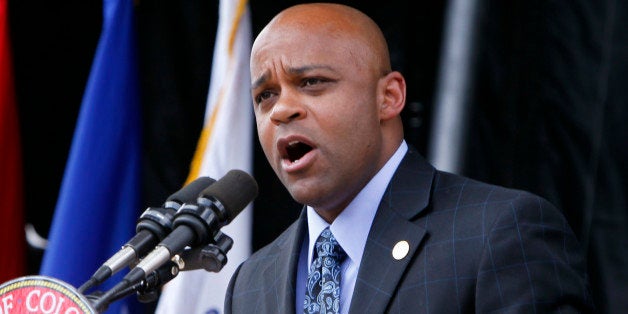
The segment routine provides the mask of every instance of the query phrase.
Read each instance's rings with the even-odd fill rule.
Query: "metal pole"
[[[468,122],[468,110],[472,89],[471,81],[473,72],[474,62],[475,39],[478,26],[478,0],[450,0],[446,13],[444,37],[442,48],[442,57],[440,62],[432,125],[428,150],[428,158],[437,169],[460,174],[463,164],[465,147],[464,136]]]

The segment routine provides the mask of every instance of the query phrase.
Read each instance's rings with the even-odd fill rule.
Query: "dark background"
[[[562,210],[587,251],[592,289],[600,313],[623,313],[628,307],[628,166],[628,105],[628,3],[619,0],[579,1],[514,0],[510,1],[478,0],[477,34],[471,52],[473,68],[469,93],[468,127],[465,131],[463,157],[459,172],[476,179],[532,191],[545,197]],[[9,0],[9,14],[24,164],[26,218],[43,237],[47,235],[63,173],[83,92],[99,36],[102,19],[102,3],[98,1]],[[146,206],[158,204],[184,183],[203,121],[218,11],[218,1],[195,0],[185,1],[136,1],[144,115],[144,198]],[[335,1],[353,5],[371,16],[382,28],[389,41],[394,69],[403,72],[408,82],[407,106],[403,113],[407,140],[427,156],[438,80],[447,1],[413,1],[390,0],[385,2]],[[268,165],[256,141],[254,175],[260,186],[260,193],[255,202],[253,244],[256,249],[269,242],[298,215],[301,206],[293,202]],[[254,35],[278,10],[303,1],[250,0]],[[37,274],[42,252],[31,247],[28,258],[30,274]]]

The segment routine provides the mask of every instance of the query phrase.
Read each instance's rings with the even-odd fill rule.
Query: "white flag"
[[[250,88],[249,60],[252,36],[250,14],[247,0],[221,0],[219,6],[219,18],[205,118],[204,128],[200,137],[188,179],[188,183],[200,176],[208,176],[217,180],[233,169],[240,169],[252,175],[253,147],[253,115]],[[237,266],[251,254],[252,205],[249,205],[228,225],[220,230],[233,239],[233,246],[227,255],[228,261],[221,271],[216,273],[203,270],[183,271],[164,287],[156,310],[156,314],[185,313],[212,314],[223,313],[224,298],[229,281]]]

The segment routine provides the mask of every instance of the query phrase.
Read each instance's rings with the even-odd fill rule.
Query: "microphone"
[[[173,219],[176,212],[183,204],[192,202],[197,198],[201,191],[205,189],[217,180],[207,177],[200,177],[182,188],[168,197],[162,207],[148,207],[139,218],[136,228],[136,235],[130,240],[115,254],[102,265],[78,290],[81,293],[92,287],[101,283],[126,266],[129,265],[148,253],[156,244],[167,236],[172,231],[173,225]]]
[[[224,176],[201,192],[195,204],[186,203],[179,208],[174,217],[172,232],[167,236],[123,278],[121,282],[102,295],[93,305],[97,310],[101,310],[103,306],[108,306],[109,300],[131,286],[139,282],[152,272],[184,250],[186,246],[195,247],[206,245],[212,241],[221,228],[231,222],[258,194],[258,186],[254,178],[242,170],[231,170]]]
[[[110,298],[110,302],[120,299],[130,294],[135,293],[139,301],[143,303],[149,303],[158,299],[159,295],[159,289],[165,284],[176,277],[182,271],[187,271],[203,269],[209,272],[219,272],[227,262],[227,253],[231,248],[233,244],[233,240],[228,236],[220,231],[218,231],[213,242],[203,247],[191,248],[185,248],[182,253],[174,256],[171,260],[160,266],[152,272],[146,275],[146,277],[138,283],[129,287],[124,290],[117,293],[114,297]]]

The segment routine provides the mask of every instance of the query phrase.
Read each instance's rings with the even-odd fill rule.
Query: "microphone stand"
[[[219,230],[214,237],[215,243],[211,243],[203,247],[193,248],[186,248],[180,255],[175,255],[172,259],[149,274],[142,280],[138,283],[127,288],[119,292],[107,300],[105,304],[99,299],[103,292],[99,290],[85,297],[96,307],[95,301],[99,301],[96,310],[100,312],[104,312],[110,304],[132,294],[136,294],[139,301],[143,303],[148,303],[156,301],[159,296],[159,291],[163,285],[176,277],[180,271],[186,271],[199,269],[203,269],[209,272],[219,272],[227,262],[227,253],[231,248],[233,244],[233,240],[228,236]]]

